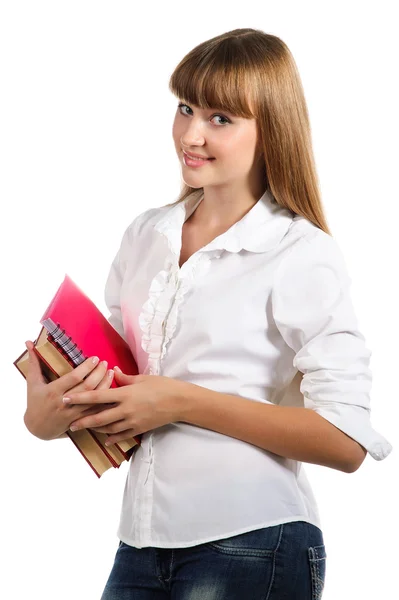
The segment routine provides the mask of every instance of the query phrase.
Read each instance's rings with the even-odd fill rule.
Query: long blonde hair
[[[322,204],[313,152],[308,111],[301,81],[295,61],[288,47],[280,38],[257,29],[243,28],[223,33],[196,46],[181,60],[170,77],[169,88],[173,94],[187,104],[196,105],[203,109],[213,108],[227,111],[244,118],[256,118],[263,157],[265,190],[269,189],[279,205],[303,216],[330,235]],[[193,188],[184,183],[177,201],[165,206],[171,206],[183,201],[198,188]]]

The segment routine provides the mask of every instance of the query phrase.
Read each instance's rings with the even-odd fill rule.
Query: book
[[[43,376],[48,383],[70,371],[92,355],[97,355],[102,360],[107,360],[109,364],[120,366],[123,372],[133,375],[139,374],[137,365],[127,343],[94,304],[72,280],[67,274],[41,319],[42,327],[38,337],[34,342],[34,350],[39,360]],[[98,477],[111,467],[118,468],[124,460],[129,460],[134,450],[141,442],[141,436],[136,436],[109,446],[104,445],[107,434],[86,429],[75,432],[67,431],[67,435],[79,450]],[[13,363],[26,379],[29,356],[27,348]],[[114,379],[110,387],[118,387]]]
[[[85,429],[76,432],[66,431],[67,435],[79,450],[99,478],[110,467],[119,467],[124,460],[127,460],[125,455],[130,455],[129,449],[134,447],[135,441],[132,445],[132,440],[124,440],[118,443],[123,445],[124,455],[119,451],[115,444],[110,446],[104,444],[107,435],[100,432]],[[50,336],[43,326],[38,338],[34,343],[34,350],[39,360],[43,376],[48,383],[70,371],[74,368],[66,358],[61,347],[57,349],[55,340],[50,341]],[[27,375],[29,357],[27,349],[14,363],[25,379]],[[105,404],[104,408],[109,405]]]
[[[67,361],[71,364],[73,368],[84,361],[86,358],[82,351],[72,339],[66,335],[64,330],[59,327],[49,318],[41,320],[48,331],[47,336],[48,341],[56,348],[58,352],[62,353]],[[124,457],[126,459],[128,458],[127,453],[133,445],[137,445],[134,437],[126,440],[121,441],[116,444],[119,451]],[[111,387],[118,387],[113,380]],[[97,437],[97,432],[92,433]],[[134,363],[136,369],[137,371],[136,363]],[[106,451],[108,447],[103,448]]]

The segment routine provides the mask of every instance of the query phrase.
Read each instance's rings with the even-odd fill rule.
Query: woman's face
[[[203,187],[228,183],[249,185],[250,179],[259,175],[259,162],[261,152],[258,143],[256,120],[237,117],[225,111],[219,111],[212,109],[201,109],[194,105],[183,104],[179,101],[173,125],[173,137],[176,151],[182,166],[182,177],[186,184],[194,188]],[[188,166],[185,162],[184,151],[210,158],[204,165],[197,167]]]

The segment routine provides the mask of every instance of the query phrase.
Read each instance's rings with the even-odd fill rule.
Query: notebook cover
[[[43,325],[45,318],[50,318],[63,329],[67,335],[71,337],[86,357],[98,355],[101,360],[107,360],[110,368],[116,365],[120,367],[125,374],[132,375],[138,375],[138,369],[135,360],[127,343],[119,334],[96,306],[87,296],[72,280],[69,276],[65,275],[64,279],[47,309],[39,322]],[[114,379],[111,387],[118,387]]]
[[[100,361],[107,360],[110,367],[119,366],[123,372],[129,375],[137,375],[139,371],[135,360],[127,343],[114,328],[92,301],[88,297],[73,281],[70,277],[66,274],[55,295],[41,318],[41,325],[45,319],[50,318],[66,332],[82,351],[85,357],[98,356]],[[116,443],[125,460],[129,460],[131,453],[124,450]],[[135,443],[140,444],[141,436],[134,436]],[[119,387],[114,378],[111,384],[113,388]]]

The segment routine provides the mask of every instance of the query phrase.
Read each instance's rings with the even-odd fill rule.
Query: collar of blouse
[[[295,215],[292,211],[280,206],[267,189],[257,203],[245,214],[243,218],[234,224],[225,232],[216,238],[206,247],[207,251],[222,249],[232,252],[238,252],[243,249],[253,252],[265,252],[277,246],[288,230]],[[183,201],[169,208],[155,225],[155,229],[167,237],[172,246],[179,247],[181,242],[181,232],[183,224],[194,211],[203,198],[203,191],[194,191]]]

